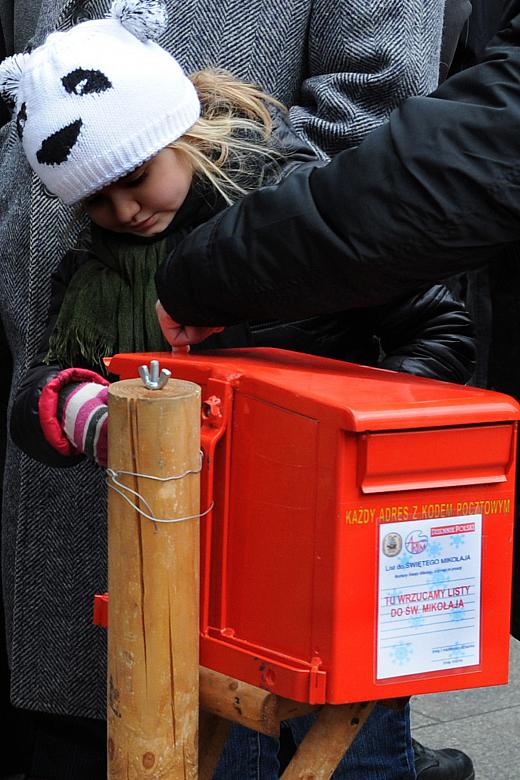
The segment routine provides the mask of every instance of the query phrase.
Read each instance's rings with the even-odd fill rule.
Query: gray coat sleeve
[[[331,155],[343,149],[357,146],[367,134],[387,119],[391,111],[409,96],[431,92],[438,84],[440,49],[445,0],[313,0],[307,45],[307,74],[301,88],[299,104],[290,109],[291,121],[299,133],[317,149]]]

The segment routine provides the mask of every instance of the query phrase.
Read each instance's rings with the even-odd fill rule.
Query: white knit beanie
[[[109,16],[104,19],[83,22],[69,31],[52,33],[42,45],[29,54],[16,54],[0,64],[0,94],[15,102],[17,128],[29,163],[49,190],[67,204],[75,203],[131,171],[185,133],[200,117],[200,103],[195,89],[175,59],[150,38],[158,36],[166,28],[167,14],[163,0],[114,0]]]

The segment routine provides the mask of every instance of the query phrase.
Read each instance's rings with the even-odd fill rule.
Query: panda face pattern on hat
[[[200,117],[200,104],[196,91],[176,60],[147,35],[161,33],[166,23],[166,10],[163,0],[114,0],[110,18],[84,22],[68,31],[52,33],[43,44],[30,54],[16,55],[0,64],[0,92],[15,100],[16,127],[30,165],[50,191],[68,204],[77,202],[128,173],[185,133]]]

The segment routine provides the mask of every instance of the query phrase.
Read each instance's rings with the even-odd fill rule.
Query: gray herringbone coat
[[[241,78],[257,82],[289,105],[295,127],[318,148],[329,154],[358,142],[407,96],[431,91],[437,83],[444,0],[185,0],[170,3],[170,27],[162,42],[189,71],[210,65],[224,66]],[[106,530],[103,474],[89,463],[58,471],[31,461],[11,446],[8,450],[4,494],[3,529],[4,588],[12,669],[12,695],[15,705],[52,712],[102,717],[105,711],[105,631],[92,626],[92,594],[106,590]],[[13,124],[4,128],[0,137],[0,311],[15,363],[14,386],[37,348],[48,305],[50,275],[78,233],[69,211],[47,194],[27,169]],[[55,27],[65,29],[86,16],[99,16],[107,10],[108,2],[43,2],[32,44],[37,44]],[[34,18],[34,3],[0,0],[1,23],[19,29]]]

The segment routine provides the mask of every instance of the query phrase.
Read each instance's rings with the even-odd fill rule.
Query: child
[[[191,229],[249,190],[277,178],[282,168],[289,170],[296,161],[318,163],[314,154],[291,130],[277,101],[222,71],[206,70],[187,77],[173,57],[145,36],[159,33],[166,23],[163,5],[156,0],[134,4],[115,0],[111,18],[82,24],[65,33],[56,33],[30,55],[15,55],[1,65],[0,80],[4,93],[16,102],[16,125],[29,162],[50,191],[68,204],[80,203],[93,224],[88,248],[68,252],[56,272],[47,333],[51,338],[20,391],[13,419],[14,437],[24,449],[54,465],[63,465],[63,457],[85,449],[69,425],[57,424],[58,395],[65,415],[87,404],[90,409],[104,401],[106,380],[82,368],[89,367],[103,372],[102,356],[119,351],[160,350],[166,348],[153,311],[154,273],[159,263]],[[88,454],[105,463],[106,417],[94,415],[97,433],[93,438],[83,430]],[[32,440],[29,418],[21,410],[36,385],[43,393],[32,409],[38,408],[43,438]],[[212,346],[249,344],[247,328],[236,328],[212,340]],[[79,380],[93,380],[102,386],[69,387]],[[83,369],[58,373],[55,365]]]
[[[166,348],[153,309],[155,299],[154,272],[185,235],[248,190],[273,182],[299,164],[317,164],[311,151],[296,139],[274,101],[255,88],[217,71],[204,71],[187,78],[174,58],[149,39],[167,22],[158,0],[115,0],[110,19],[86,22],[65,33],[55,33],[29,55],[17,55],[0,65],[0,89],[14,101],[18,131],[28,159],[48,190],[68,204],[78,203],[91,220],[91,235],[85,245],[67,254],[56,272],[48,324],[39,359],[31,366],[15,400],[11,420],[12,438],[24,451],[50,465],[73,465],[85,454],[102,465],[106,464],[107,394],[102,356],[125,351],[153,351]],[[208,329],[206,346],[238,346],[252,343],[273,344],[339,357],[377,362],[382,354],[378,336],[388,356],[420,373],[465,381],[471,373],[473,357],[472,327],[460,304],[441,286],[407,301],[404,309],[411,318],[408,327],[400,310],[387,309],[354,324],[347,334],[341,316],[289,324],[263,323],[251,328]]]

